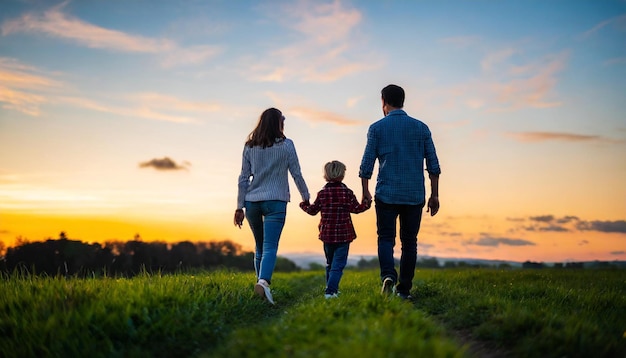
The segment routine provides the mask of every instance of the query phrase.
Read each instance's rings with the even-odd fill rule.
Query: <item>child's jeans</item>
[[[326,285],[325,294],[333,294],[338,293],[338,288],[345,266],[346,266],[350,243],[346,242],[344,243],[324,243],[324,249],[326,260]]]

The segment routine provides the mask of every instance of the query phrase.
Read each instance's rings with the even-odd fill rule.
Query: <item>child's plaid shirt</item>
[[[311,215],[315,215],[321,211],[321,218],[319,226],[319,239],[326,243],[332,243],[351,242],[357,237],[351,219],[350,213],[360,213],[369,209],[371,204],[367,202],[359,204],[353,192],[346,185],[341,182],[328,182],[320,192],[318,192],[317,197],[313,203],[308,205],[304,202],[300,203],[300,207],[306,212]]]

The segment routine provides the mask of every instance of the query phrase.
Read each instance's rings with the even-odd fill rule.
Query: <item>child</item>
[[[357,237],[351,219],[350,213],[360,213],[370,208],[371,203],[366,199],[360,205],[354,194],[342,181],[345,175],[346,166],[338,161],[327,162],[324,168],[324,178],[328,182],[318,194],[312,205],[307,202],[301,202],[300,207],[310,215],[315,215],[321,211],[321,220],[319,226],[319,238],[323,243],[326,260],[326,281],[325,298],[337,298],[338,288],[347,260],[350,243]]]

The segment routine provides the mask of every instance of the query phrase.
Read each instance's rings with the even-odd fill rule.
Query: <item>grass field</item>
[[[277,305],[272,306],[253,295],[254,273],[213,272],[183,273],[172,275],[143,275],[132,278],[99,278],[85,279],[45,278],[15,274],[0,279],[0,357],[344,357],[626,357],[626,273],[622,270],[530,270],[447,269],[417,271],[412,292],[416,299],[412,302],[380,296],[378,271],[345,271],[339,299],[323,299],[324,275],[322,271],[275,274],[272,287]]]

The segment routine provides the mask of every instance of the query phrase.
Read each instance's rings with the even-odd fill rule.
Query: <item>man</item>
[[[430,130],[426,124],[407,115],[403,108],[405,96],[404,90],[396,85],[389,85],[381,90],[384,117],[370,126],[367,135],[367,141],[358,176],[362,179],[363,199],[371,200],[372,196],[369,190],[369,181],[372,175],[375,161],[379,161],[379,167],[374,197],[377,222],[378,244],[378,254],[382,287],[381,292],[385,294],[397,293],[400,298],[411,299],[410,293],[417,259],[417,236],[420,226],[423,208],[426,204],[425,195],[424,161],[431,185],[431,194],[427,203],[428,211],[433,217],[439,211],[438,187],[440,168]],[[399,217],[400,226],[401,254],[399,276],[395,268],[394,253],[396,230],[396,221]]]

